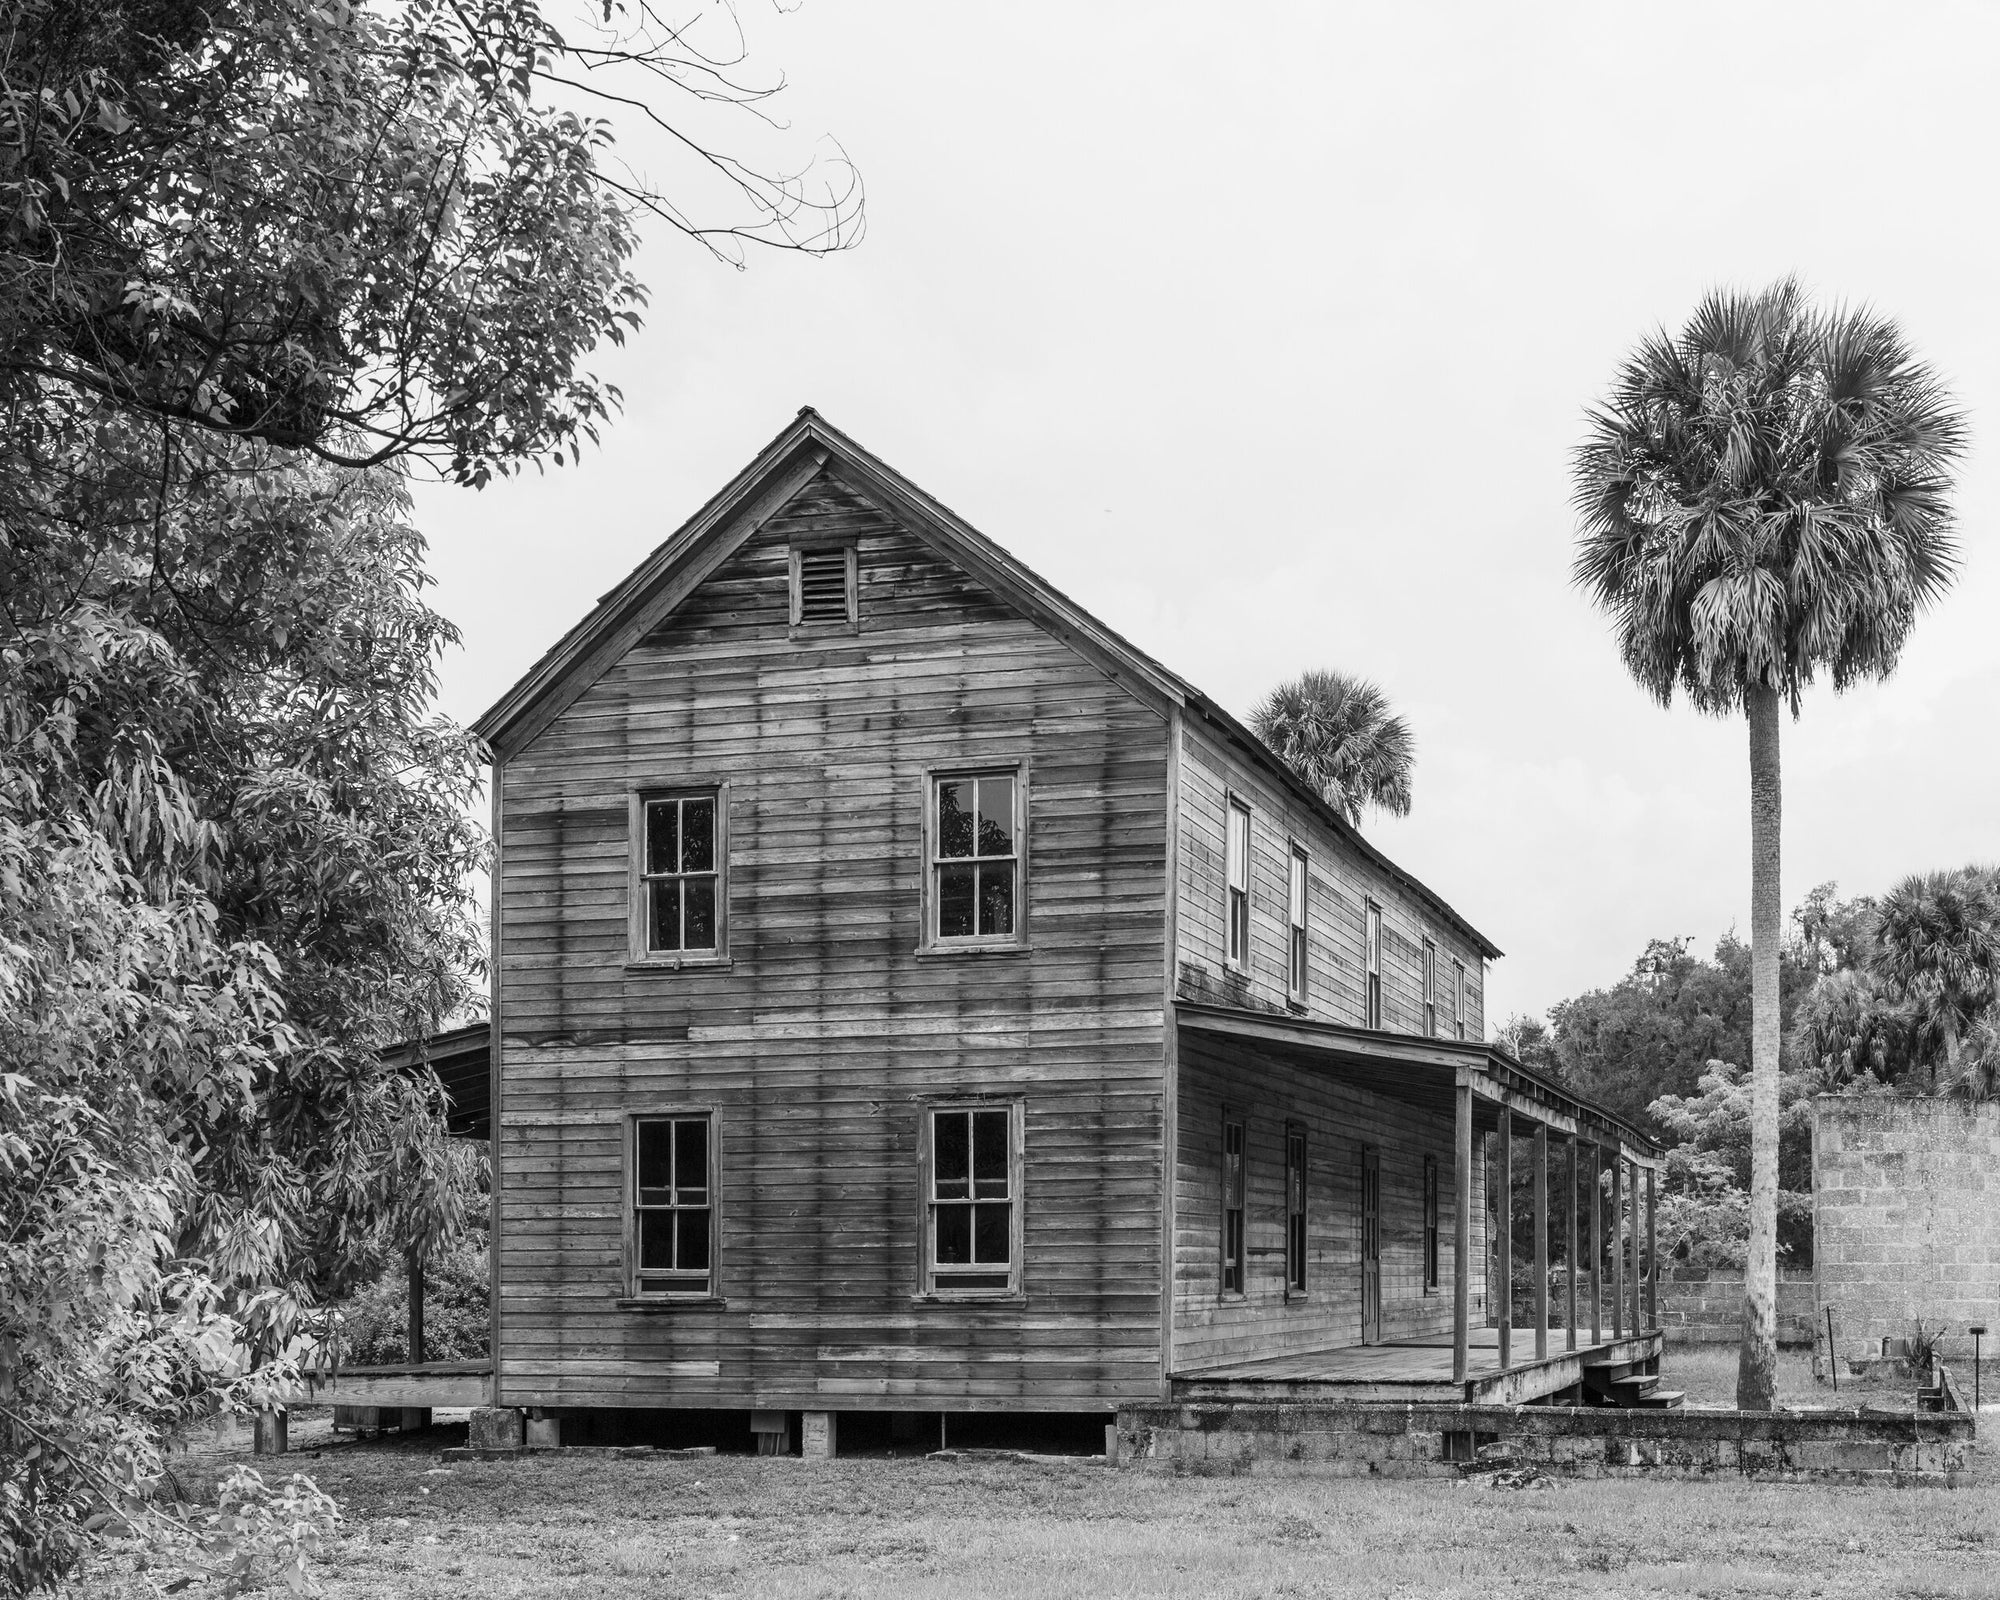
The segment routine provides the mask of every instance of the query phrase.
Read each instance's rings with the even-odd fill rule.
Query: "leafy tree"
[[[843,162],[772,176],[702,140],[700,110],[722,103],[754,112],[766,92],[731,75],[742,52],[703,46],[731,17],[666,20],[625,0],[579,8],[572,32],[559,31],[536,0],[298,5],[289,0],[224,0],[202,7],[165,0],[19,0],[0,44],[0,394],[48,394],[359,463],[419,452],[473,484],[522,460],[558,460],[596,432],[617,396],[582,367],[594,347],[635,327],[644,297],[628,266],[641,210],[722,252],[745,239],[820,253],[859,237],[861,191]],[[602,108],[655,123],[688,158],[690,187],[722,209],[713,222],[618,165]]]
[[[1744,1267],[1748,1234],[1751,1167],[1751,1096],[1741,1068],[1719,1059],[1706,1064],[1694,1094],[1661,1096],[1651,1107],[1652,1119],[1663,1128],[1668,1145],[1659,1210],[1660,1243],[1664,1254],[1698,1265]],[[1781,1084],[1778,1253],[1787,1262],[1810,1266],[1813,1248],[1811,1198],[1811,1098],[1818,1085],[1809,1074],[1786,1073]]]
[[[1333,671],[1310,670],[1272,690],[1250,719],[1258,737],[1351,824],[1358,825],[1366,808],[1375,807],[1405,817],[1411,809],[1411,776],[1415,742],[1406,720],[1392,711],[1386,694],[1373,683]]]
[[[762,115],[727,29],[727,7],[689,24],[612,0],[559,33],[533,0],[363,0],[359,3],[20,0],[0,21],[0,870],[0,1533],[0,1592],[54,1584],[104,1516],[147,1524],[185,1555],[206,1537],[153,1504],[162,1427],[213,1405],[255,1405],[282,1389],[292,1337],[407,1245],[448,1250],[464,1219],[432,1078],[384,1069],[381,1045],[434,1029],[470,1003],[480,955],[466,883],[484,848],[467,814],[480,754],[467,734],[429,714],[436,657],[453,632],[423,601],[422,543],[409,525],[400,463],[424,463],[474,486],[521,465],[573,458],[617,402],[586,367],[591,350],[636,325],[643,298],[628,263],[646,211],[726,257],[744,240],[822,252],[859,237],[861,190],[844,164],[770,176],[702,137],[705,110]],[[613,106],[662,130],[689,162],[670,194],[619,165],[600,111]],[[218,1526],[233,1540],[319,1515],[309,1489],[239,1493]]]
[[[1654,334],[1624,362],[1575,459],[1575,495],[1581,530],[1575,578],[1612,615],[1625,666],[1664,705],[1679,688],[1700,712],[1745,715],[1749,729],[1752,849],[1752,1184],[1738,1403],[1749,1410],[1774,1404],[1779,1058],[1780,702],[1797,714],[1804,688],[1825,672],[1837,689],[1891,672],[1920,609],[1944,591],[1953,571],[1948,472],[1966,442],[1963,417],[1893,323],[1866,310],[1819,313],[1789,279],[1754,295],[1719,291],[1702,302],[1679,335]]]

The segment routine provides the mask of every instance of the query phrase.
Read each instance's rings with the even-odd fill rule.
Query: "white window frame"
[[[1233,792],[1227,796],[1225,811],[1225,876],[1224,881],[1225,965],[1231,970],[1244,973],[1249,971],[1252,829],[1252,810],[1248,801]]]
[[[1422,946],[1422,992],[1425,1035],[1429,1037],[1438,1037],[1437,970],[1437,948],[1434,939],[1425,936]]]
[[[1383,1026],[1382,965],[1382,907],[1371,898],[1364,903],[1364,1027],[1379,1031]]]
[[[729,881],[730,875],[729,784],[718,781],[651,785],[633,789],[628,796],[628,961],[631,965],[666,968],[721,966],[729,964]],[[655,950],[651,946],[651,883],[670,879],[684,882],[689,875],[649,873],[647,855],[647,812],[653,804],[712,798],[715,806],[715,905],[716,935],[714,949]]]
[[[925,769],[922,796],[923,882],[921,896],[922,931],[918,947],[920,953],[933,954],[1025,950],[1029,904],[1029,831],[1030,775],[1027,761],[937,766]],[[1014,785],[1013,850],[1012,857],[943,857],[939,855],[938,801],[941,784],[990,777],[1010,777]],[[1011,860],[1014,868],[1014,926],[1008,934],[944,936],[939,932],[941,868],[947,865],[983,862],[993,864]]]
[[[920,1230],[920,1299],[939,1301],[989,1301],[1019,1299],[1023,1294],[1025,1223],[1025,1102],[1020,1097],[944,1097],[920,1102],[919,1155],[919,1188],[922,1210]],[[941,1198],[937,1195],[935,1144],[937,1117],[996,1111],[1007,1113],[1008,1153],[1009,1256],[1005,1286],[967,1287],[953,1281],[967,1277],[997,1275],[974,1267],[957,1267],[937,1262],[939,1207],[981,1203],[977,1196]]]
[[[640,1112],[628,1112],[624,1120],[624,1246],[624,1300],[635,1303],[664,1304],[719,1301],[722,1297],[723,1252],[722,1247],[721,1138],[720,1115],[713,1106],[674,1106]],[[642,1124],[699,1121],[706,1123],[705,1208],[709,1215],[708,1268],[703,1282],[683,1288],[646,1287],[642,1282],[639,1212],[691,1209],[672,1201],[666,1205],[641,1205],[639,1140]]]
[[[1303,1006],[1307,1003],[1309,978],[1308,962],[1309,950],[1308,926],[1310,877],[1310,860],[1306,847],[1294,842],[1289,854],[1287,975],[1289,999],[1296,1005]]]
[[[1454,959],[1454,1021],[1456,1039],[1463,1040],[1466,1036],[1466,967],[1463,961]]]

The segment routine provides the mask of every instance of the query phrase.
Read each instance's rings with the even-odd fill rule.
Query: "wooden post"
[[[1646,1170],[1646,1254],[1648,1271],[1646,1281],[1646,1325],[1649,1331],[1658,1332],[1657,1307],[1657,1230],[1656,1219],[1657,1203],[1656,1170],[1649,1166]]]
[[[1603,1197],[1601,1192],[1602,1144],[1592,1141],[1592,1164],[1588,1188],[1591,1200],[1591,1223],[1590,1232],[1591,1254],[1590,1274],[1591,1292],[1591,1345],[1602,1344]]]
[[[1625,1162],[1622,1149],[1614,1150],[1611,1170],[1612,1178],[1611,1208],[1613,1289],[1612,1296],[1612,1334],[1614,1339],[1622,1339],[1624,1335],[1625,1295],[1625,1267],[1623,1233],[1623,1186]]]
[[[1631,1332],[1635,1335],[1642,1331],[1641,1304],[1642,1293],[1640,1248],[1641,1244],[1641,1213],[1639,1167],[1636,1161],[1631,1163],[1628,1201],[1631,1268],[1629,1295],[1629,1320]]]
[[[1470,1220],[1472,1204],[1473,1091],[1469,1083],[1457,1086],[1455,1137],[1455,1158],[1453,1381],[1462,1385],[1467,1379],[1469,1331]]]
[[[288,1452],[288,1411],[281,1407],[267,1407],[255,1413],[254,1426],[253,1453],[257,1455],[282,1455]]]
[[[408,1296],[407,1337],[408,1361],[413,1365],[425,1362],[424,1293],[424,1267],[419,1249],[412,1245],[407,1256],[407,1292]]]
[[[1499,1267],[1497,1339],[1500,1369],[1504,1372],[1511,1364],[1512,1302],[1511,1283],[1512,1259],[1512,1221],[1511,1198],[1512,1163],[1512,1112],[1503,1105],[1499,1114],[1498,1152],[1499,1156]]]
[[[1568,1190],[1568,1223],[1566,1257],[1566,1348],[1572,1352],[1578,1347],[1577,1322],[1578,1301],[1577,1278],[1580,1254],[1579,1243],[1578,1188],[1579,1179],[1580,1151],[1578,1135],[1572,1132],[1568,1140],[1567,1186]]]
[[[1534,1247],[1535,1280],[1533,1298],[1535,1317],[1535,1349],[1537,1362],[1546,1361],[1548,1356],[1548,1314],[1547,1293],[1548,1257],[1548,1145],[1546,1125],[1537,1123],[1534,1132],[1533,1213],[1535,1234]]]

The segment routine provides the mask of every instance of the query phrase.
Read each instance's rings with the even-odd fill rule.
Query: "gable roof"
[[[768,446],[560,639],[472,726],[501,763],[523,748],[667,616],[705,579],[826,467],[1021,613],[1058,637],[1134,694],[1164,713],[1176,709],[1198,716],[1361,856],[1460,931],[1488,958],[1503,952],[1437,895],[1382,854],[1233,715],[1069,599],[901,474],[806,407]]]

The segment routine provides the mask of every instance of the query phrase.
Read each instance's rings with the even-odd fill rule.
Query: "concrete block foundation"
[[[1764,1481],[1953,1486],[1967,1482],[1973,1452],[1974,1418],[1964,1413],[1656,1411],[1538,1406],[1514,1407],[1348,1403],[1297,1405],[1240,1402],[1210,1406],[1137,1405],[1119,1411],[1110,1461],[1129,1469],[1215,1475],[1314,1475],[1448,1478],[1499,1465],[1532,1467],[1551,1476],[1676,1478],[1747,1477]]]

